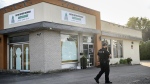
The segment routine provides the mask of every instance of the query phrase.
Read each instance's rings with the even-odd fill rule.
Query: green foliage
[[[119,63],[122,64],[127,64],[127,59],[120,59]]]
[[[127,27],[134,28],[135,29],[137,24],[138,18],[139,17],[133,17],[129,18],[129,19],[126,25]]]
[[[127,64],[127,59],[124,59],[124,64]]]
[[[122,64],[123,64],[123,59],[120,59],[119,63]]]
[[[133,17],[129,18],[129,19],[126,25],[127,27],[135,29],[139,29],[142,30],[142,35],[143,41],[146,41],[150,39],[150,20],[144,17],[145,18],[139,17]]]
[[[128,59],[120,59],[119,63],[122,64],[131,64],[132,59],[130,58],[126,58]]]
[[[140,59],[143,60],[150,60],[150,50],[149,52],[150,48],[150,41],[145,41],[147,42],[141,42],[140,45]]]
[[[146,18],[138,17],[133,17],[129,18],[129,21],[127,23],[127,27],[134,28],[135,29],[139,29],[143,30],[144,29],[145,30],[150,28],[150,20]]]
[[[132,59],[130,58],[128,58],[126,59],[128,64],[131,64]]]
[[[142,35],[143,41],[147,41],[150,40],[150,27],[149,29],[145,31],[145,30],[142,31]]]
[[[86,69],[87,67],[87,58],[84,56],[83,55],[81,59],[80,57],[81,69]]]

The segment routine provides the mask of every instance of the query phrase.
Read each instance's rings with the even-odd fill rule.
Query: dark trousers
[[[96,78],[98,81],[100,77],[101,77],[104,72],[105,72],[105,81],[109,81],[109,73],[110,71],[109,62],[100,62],[101,71],[97,74]]]

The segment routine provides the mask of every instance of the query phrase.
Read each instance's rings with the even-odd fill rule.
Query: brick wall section
[[[31,33],[29,36],[30,53],[30,71],[32,72],[39,71],[46,72],[52,70],[60,69],[61,67],[61,48],[60,37],[60,33],[58,32],[43,30],[44,31],[39,31]],[[38,34],[40,35],[37,35]]]
[[[59,32],[49,31],[44,31],[44,38],[45,52],[45,69],[46,71],[60,69],[61,67],[61,42],[60,33]]]
[[[31,72],[38,71],[45,71],[45,65],[44,61],[45,63],[44,57],[45,59],[44,54],[44,37],[43,33],[45,32],[41,31],[42,32],[38,31],[40,32],[34,32],[29,35],[29,46],[30,50],[29,48],[30,52],[30,68]],[[38,33],[39,35],[40,36],[37,35]],[[41,32],[41,36],[40,34]]]

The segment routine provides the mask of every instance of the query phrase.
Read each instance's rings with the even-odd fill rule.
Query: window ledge
[[[74,64],[79,62],[63,62],[65,63],[61,63],[64,64]]]

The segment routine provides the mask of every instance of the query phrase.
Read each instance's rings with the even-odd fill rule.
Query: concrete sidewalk
[[[144,66],[150,67],[150,60],[141,60],[140,64]]]
[[[28,75],[18,75],[0,74],[0,84],[96,84],[93,78],[95,77],[98,72],[99,72],[100,68],[89,68],[91,69],[80,70],[76,70],[65,72],[60,73],[44,74],[38,74],[32,75],[34,74]],[[150,84],[150,67],[148,67],[140,65],[131,65],[129,66],[121,66],[111,67],[110,74],[110,79],[113,83],[114,84]],[[104,84],[105,80],[104,75],[104,73],[100,80],[100,84]]]

